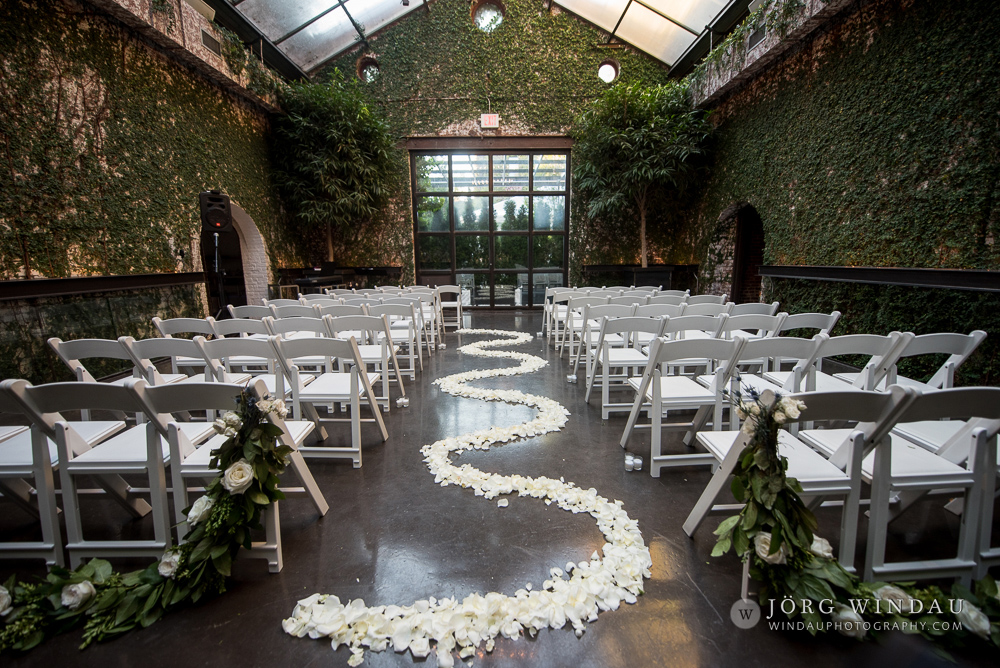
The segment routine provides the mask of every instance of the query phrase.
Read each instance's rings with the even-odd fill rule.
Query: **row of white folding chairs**
[[[421,333],[422,345],[432,351],[436,350],[438,341],[444,338],[444,307],[438,294],[432,291],[415,291],[405,294],[393,295],[385,293],[378,293],[334,300],[310,300],[304,303],[293,300],[271,300],[263,306],[227,306],[232,318],[241,318],[261,319],[268,316],[276,318],[293,317],[321,317],[328,314],[339,315],[345,310],[343,306],[368,308],[373,306],[413,304],[416,314],[415,322]]]
[[[884,392],[808,392],[791,394],[791,398],[806,404],[797,418],[789,418],[787,428],[778,432],[778,453],[788,459],[787,474],[802,486],[802,495],[814,509],[827,497],[843,497],[839,557],[844,568],[853,569],[863,481],[871,486],[868,533],[863,575],[865,580],[899,580],[956,577],[966,584],[974,577],[982,577],[990,567],[1000,564],[1000,547],[991,545],[994,499],[997,489],[997,435],[1000,430],[1000,388],[952,388],[922,392],[915,388],[891,384]],[[965,496],[955,554],[944,558],[888,562],[885,554],[890,522],[901,515],[916,499],[938,490],[953,496],[958,489]],[[687,534],[692,536],[706,515],[713,510],[731,511],[733,506],[716,506],[751,436],[735,428],[728,431],[699,431],[697,438],[719,466],[683,526]],[[898,429],[925,421],[958,422],[963,429],[944,442],[936,453],[898,437]],[[816,429],[819,423],[835,425],[844,421],[855,423],[850,429]],[[946,449],[952,457],[941,456]]]
[[[585,324],[577,362],[582,355],[586,362],[587,402],[595,386],[600,386],[602,393],[602,418],[607,419],[612,411],[628,411],[632,403],[612,403],[609,396],[612,389],[629,389],[628,379],[641,374],[646,365],[648,344],[657,337],[672,339],[706,339],[731,338],[736,334],[759,337],[773,337],[780,331],[788,314],[727,316],[678,316],[660,315],[663,306],[586,305],[584,309]],[[706,358],[690,361],[700,366],[710,364]],[[576,381],[576,362],[569,380]]]
[[[856,334],[831,337],[822,332],[809,339],[789,337],[768,337],[750,338],[738,326],[729,329],[736,334],[729,342],[720,338],[673,340],[663,334],[677,318],[665,323],[654,345],[659,347],[656,355],[650,346],[648,360],[642,368],[642,378],[628,377],[624,382],[635,391],[627,425],[620,442],[624,448],[643,411],[651,415],[651,423],[641,428],[652,428],[650,474],[656,477],[663,466],[681,466],[696,463],[713,464],[713,459],[703,454],[663,455],[660,451],[660,434],[667,411],[697,409],[698,413],[692,422],[672,426],[688,430],[683,441],[689,445],[695,432],[704,428],[711,411],[715,430],[722,429],[721,415],[729,398],[725,394],[732,378],[738,379],[738,386],[756,391],[875,391],[886,387],[887,379],[911,387],[930,390],[949,387],[955,370],[968,359],[986,335],[980,329],[969,334],[939,333],[916,336],[909,332],[893,332],[887,335]],[[896,365],[903,356],[943,354],[948,358],[927,384],[897,375]],[[861,370],[848,376],[831,375],[823,370],[824,360],[843,356],[861,356],[868,358]],[[949,436],[941,427],[932,423],[923,427],[928,443]],[[905,437],[919,440],[920,424],[910,427]],[[622,405],[608,404],[603,410],[622,409]],[[694,375],[679,373],[687,368],[694,368]],[[790,362],[795,362],[791,371],[781,366]],[[739,318],[727,318],[730,325]]]
[[[721,296],[701,295],[694,297],[668,295],[642,299],[630,295],[615,296],[604,294],[600,291],[583,294],[571,291],[554,293],[548,319],[550,338],[561,353],[568,341],[570,358],[572,359],[574,344],[586,321],[581,318],[583,308],[587,305],[611,304],[628,306],[633,305],[637,306],[654,305],[681,308],[677,315],[683,314],[696,315],[717,315],[732,312],[736,304],[726,301],[726,295]],[[739,313],[772,315],[777,312],[778,302],[769,305],[761,304],[751,304],[741,307]],[[698,302],[690,302],[696,298]]]
[[[269,392],[290,402],[295,420],[308,419],[315,423],[320,442],[331,438],[324,424],[331,422],[351,422],[350,446],[321,444],[303,449],[310,458],[350,458],[356,467],[361,466],[361,422],[376,423],[384,442],[389,436],[380,412],[389,410],[387,365],[381,362],[389,358],[384,342],[365,353],[354,338],[342,339],[327,336],[327,323],[320,320],[312,323],[300,322],[294,325],[296,333],[307,327],[323,330],[311,332],[317,335],[283,339],[279,333],[263,338],[226,338],[209,341],[199,335],[192,339],[165,338],[137,340],[123,336],[117,341],[89,339],[61,342],[53,346],[61,355],[78,354],[85,358],[90,349],[102,355],[113,353],[113,346],[140,351],[152,357],[172,357],[205,360],[206,380],[243,385],[253,377],[242,369],[253,368],[256,379],[263,381]],[[323,417],[316,411],[318,405],[330,409],[350,407],[350,415],[346,418]],[[359,413],[362,402],[369,407],[374,417],[362,420]],[[156,368],[151,364],[146,370],[154,375],[145,378],[150,384],[159,385],[172,383],[155,383]],[[197,377],[182,376],[179,382],[188,385],[199,381]],[[383,364],[370,373],[366,368],[376,361]],[[355,322],[345,324],[361,328],[373,324]],[[380,382],[382,386],[382,395],[376,394],[373,385]],[[282,321],[275,321],[274,329],[280,331]],[[113,384],[121,385],[129,381],[124,379]]]
[[[40,518],[42,541],[0,541],[0,557],[40,557],[50,564],[64,565],[63,542],[58,522],[54,473],[58,471],[67,537],[65,544],[73,567],[92,557],[158,557],[172,545],[167,491],[172,492],[178,542],[188,531],[183,510],[189,506],[189,480],[196,480],[200,486],[218,473],[210,467],[211,450],[219,446],[225,438],[216,434],[209,419],[197,422],[181,421],[175,415],[231,409],[244,386],[219,383],[151,386],[141,379],[131,379],[122,385],[87,382],[56,383],[34,386],[24,380],[6,380],[0,383],[0,413],[20,415],[31,427],[0,440],[0,487],[5,495]],[[81,517],[79,479],[82,475],[93,479],[135,518],[152,514],[153,537],[136,540],[95,540],[85,535]],[[303,486],[291,489],[282,488],[286,494],[305,494],[323,516],[329,507],[298,448],[315,426],[310,422],[285,421],[271,413],[266,418],[281,429],[280,442],[292,448],[288,464]],[[278,507],[274,503],[265,515],[265,541],[255,543],[248,556],[266,558],[272,573],[282,568],[281,540]],[[144,415],[146,422],[129,428],[123,420],[93,422],[66,420],[65,411],[123,411]],[[124,474],[145,476],[149,482],[149,503],[135,496],[135,491],[120,477]],[[260,399],[268,394],[262,380],[248,387]]]
[[[371,316],[388,319],[389,339],[380,333],[379,324],[371,321],[376,330],[369,330],[369,337],[365,337],[363,331],[356,332],[361,344],[389,342],[387,348],[397,355],[391,355],[389,372],[395,377],[397,372],[414,380],[418,364],[423,370],[423,333],[415,305],[411,303],[369,305],[365,306],[349,306],[341,305],[319,308],[308,315],[287,317],[308,317],[307,324],[318,318],[333,317]],[[152,322],[162,337],[201,335],[207,338],[221,338],[234,336],[264,338],[287,331],[284,326],[276,326],[274,321],[283,319],[264,315],[262,319],[244,318],[235,318],[224,320],[188,318],[178,318],[163,320],[155,316]],[[196,368],[203,364],[199,359],[180,360],[180,366]],[[397,367],[397,357],[401,352],[408,361],[408,367]],[[178,373],[178,358],[173,358],[173,372]],[[328,324],[325,330],[327,337],[337,330],[332,330]],[[374,341],[368,340],[374,335]]]
[[[167,385],[149,359],[159,357],[204,360],[206,380],[244,385],[252,376],[244,370],[250,367],[272,394],[289,399],[295,419],[307,418],[315,423],[321,442],[329,438],[324,422],[351,422],[351,438],[348,447],[323,444],[302,449],[311,458],[350,458],[356,468],[361,465],[361,422],[376,423],[384,441],[389,437],[380,412],[389,410],[389,381],[390,339],[385,338],[379,343],[359,346],[354,338],[343,339],[328,336],[330,332],[339,333],[339,327],[353,327],[355,333],[384,320],[370,316],[349,316],[327,320],[287,319],[271,323],[273,334],[266,338],[225,338],[208,341],[199,335],[193,339],[159,338],[137,341],[127,336],[117,340],[79,340],[64,342],[52,338],[53,348],[72,365],[83,370],[81,359],[111,356],[122,349],[147,358],[142,374],[151,385]],[[318,405],[331,409],[351,406],[350,416],[346,418],[323,417],[315,410]],[[362,420],[359,414],[362,401],[370,407],[373,418]],[[200,379],[181,375],[176,383],[191,384]],[[378,396],[372,387],[380,382],[382,391]],[[314,336],[282,337],[305,332]],[[82,380],[94,382],[93,375],[87,374]],[[113,384],[122,385],[129,379],[123,379]],[[376,371],[368,372],[367,366],[374,366]],[[403,397],[405,392],[397,375]]]
[[[623,297],[643,300],[647,303],[650,298],[658,297],[657,303],[681,303],[689,297],[689,291],[669,290],[664,291],[658,286],[641,286],[564,287],[546,287],[543,302],[543,323],[542,332],[550,344],[555,334],[555,321],[557,317],[565,318],[565,300],[556,300],[556,296],[569,294],[578,297],[605,297],[619,299]]]

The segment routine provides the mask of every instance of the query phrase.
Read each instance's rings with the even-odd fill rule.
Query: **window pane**
[[[489,268],[489,235],[455,235],[456,257],[456,267],[460,269],[479,268]]]
[[[565,196],[559,196],[545,196],[533,198],[533,229],[537,231],[542,230],[565,230]]]
[[[417,211],[418,231],[425,232],[429,231],[444,232],[450,231],[448,216],[447,201],[447,197],[419,197],[417,200]]]
[[[416,190],[422,192],[436,192],[447,191],[449,186],[448,177],[448,156],[444,155],[438,156],[419,156],[415,156]]]
[[[490,293],[489,274],[456,274],[456,282],[462,289],[462,302],[463,306],[490,306]]]
[[[455,230],[460,231],[489,231],[489,197],[459,196],[454,198],[454,210]]]
[[[494,273],[494,306],[521,306],[525,304],[527,285],[527,274],[509,273]]]
[[[528,235],[496,235],[494,239],[495,249],[495,268],[527,268],[528,262]]]
[[[495,224],[495,231],[528,231],[528,217],[527,196],[515,196],[513,197],[493,197],[493,212]]]
[[[532,279],[532,285],[533,305],[538,306],[543,304],[546,288],[563,287],[565,283],[564,278],[562,273],[534,273]],[[536,257],[536,265],[537,263],[537,255]]]
[[[563,155],[535,155],[533,159],[533,190],[545,190],[561,191],[566,190],[566,177],[567,157]]]
[[[527,191],[529,186],[529,155],[493,155],[493,190],[498,191]]]
[[[452,155],[453,184],[455,192],[489,191],[489,156],[483,155]]]
[[[533,259],[535,268],[562,268],[564,255],[564,236],[560,235],[535,235],[533,238]]]
[[[451,235],[420,235],[417,240],[418,246],[418,261],[420,269],[451,269],[451,250],[450,245]]]

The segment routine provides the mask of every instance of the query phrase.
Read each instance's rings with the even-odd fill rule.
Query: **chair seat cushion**
[[[91,449],[75,457],[69,465],[70,469],[113,468],[124,465],[142,468],[146,461],[146,439],[147,429],[144,425],[129,429],[95,446]],[[180,429],[192,443],[197,444],[215,432],[210,422],[185,422],[179,424]],[[169,447],[166,439],[160,439],[164,461],[169,461]]]
[[[33,464],[33,454],[31,440],[31,435],[29,431],[23,431],[0,442],[0,472],[9,475],[13,473],[20,473],[24,475],[30,475],[30,470]],[[54,442],[48,439],[49,458],[53,465],[58,464],[58,451]]]
[[[648,357],[639,350],[632,348],[612,348],[607,351],[607,362],[608,366],[645,366],[648,361]],[[598,355],[598,359],[603,365],[605,362],[605,351],[601,350]]]
[[[961,420],[932,420],[907,423],[897,423],[892,430],[893,433],[934,453],[961,430],[967,424]]]
[[[835,392],[856,390],[861,392],[861,390],[848,383],[837,379],[833,376],[818,371],[815,375],[815,391],[824,392]],[[784,386],[787,381],[791,377],[793,372],[789,371],[768,371],[763,374],[763,379],[780,386]]]
[[[895,438],[890,435],[891,457],[891,475],[894,480],[902,480],[908,478],[924,478],[932,481],[936,478],[947,478],[949,482],[971,477],[972,473],[968,470],[930,452],[919,446],[901,438]],[[866,480],[871,480],[877,450],[866,456],[862,463],[862,473]]]

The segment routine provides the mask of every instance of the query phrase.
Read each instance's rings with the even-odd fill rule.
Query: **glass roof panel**
[[[238,10],[254,23],[270,40],[274,41],[278,40],[309,21],[321,13],[337,4],[336,0],[246,0],[238,5]]]
[[[350,0],[345,5],[351,16],[364,30],[368,36],[386,25],[412,11],[419,9],[424,5],[418,0],[412,0],[409,6],[403,6],[399,0]]]
[[[630,43],[662,61],[672,65],[696,38],[696,36],[665,19],[643,6],[633,2],[619,27],[617,34],[621,39]]]
[[[333,55],[348,47],[358,39],[358,35],[342,7],[338,7],[314,22],[282,43],[281,48],[291,59],[307,72]]]
[[[558,0],[558,4],[598,26],[610,31],[614,28],[622,14],[628,4],[628,0]]]
[[[725,0],[643,0],[643,2],[698,33],[702,32],[707,24],[729,3]]]

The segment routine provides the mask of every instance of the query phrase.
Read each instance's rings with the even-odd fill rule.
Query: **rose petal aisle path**
[[[537,586],[529,584],[510,595],[496,592],[470,594],[464,598],[431,598],[403,606],[388,604],[369,607],[360,599],[342,603],[336,595],[315,594],[298,602],[291,616],[282,623],[286,632],[297,637],[330,638],[333,649],[345,644],[351,648],[350,666],[361,664],[366,650],[409,652],[419,659],[434,653],[439,667],[454,666],[456,652],[463,661],[471,658],[479,645],[492,652],[497,635],[509,638],[570,624],[578,636],[583,634],[587,622],[596,621],[599,612],[617,609],[622,602],[635,603],[643,588],[643,578],[650,577],[651,558],[635,520],[630,519],[620,501],[609,501],[592,488],[583,490],[571,482],[560,479],[486,473],[468,464],[457,466],[452,458],[472,449],[487,451],[493,446],[558,431],[566,424],[569,414],[561,404],[549,398],[508,389],[482,389],[467,384],[474,380],[531,373],[547,365],[547,361],[530,354],[495,349],[530,342],[531,335],[505,330],[467,329],[458,331],[465,336],[488,335],[499,337],[463,346],[458,350],[468,356],[518,360],[518,366],[465,371],[440,378],[434,383],[453,396],[527,406],[539,411],[534,419],[511,427],[494,427],[445,438],[420,449],[428,469],[440,486],[457,485],[504,508],[510,494],[534,498],[573,513],[590,513],[607,542],[587,560],[550,569],[550,578]]]

